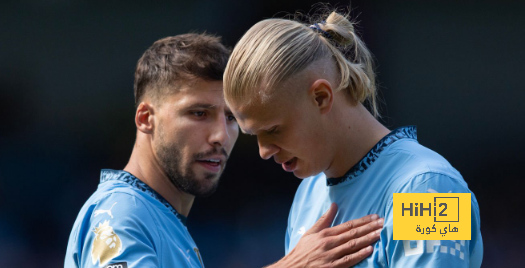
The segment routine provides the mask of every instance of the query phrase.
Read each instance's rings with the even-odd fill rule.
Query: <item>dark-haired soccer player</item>
[[[186,227],[186,218],[196,197],[209,195],[215,191],[229,155],[238,136],[238,124],[223,99],[222,78],[229,54],[218,38],[202,34],[186,34],[159,40],[146,51],[138,62],[135,74],[136,128],[136,140],[130,160],[124,170],[102,170],[99,187],[82,208],[74,224],[69,240],[64,267],[110,267],[114,268],[149,267],[202,267],[203,263],[197,247]],[[309,230],[293,252],[275,264],[276,267],[348,267],[360,261],[371,253],[370,244],[379,239],[375,230],[381,228],[383,222],[374,215],[361,218],[344,225],[328,228],[335,216],[335,208],[333,205],[328,214]]]

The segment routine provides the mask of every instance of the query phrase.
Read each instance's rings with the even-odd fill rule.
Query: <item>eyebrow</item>
[[[210,104],[206,103],[195,103],[186,108],[186,110],[199,109],[216,109],[217,107],[217,105]],[[226,106],[225,111],[228,114],[233,114],[230,108]]]
[[[195,109],[199,108],[208,109],[213,109],[217,107],[217,105],[207,104],[209,103],[197,103],[193,104],[186,108],[187,109]]]
[[[258,135],[252,132],[246,131],[244,129],[240,128],[241,132],[241,133],[249,135],[256,135],[254,136]],[[262,130],[260,131],[264,131],[266,130]],[[273,125],[272,128],[274,127]]]

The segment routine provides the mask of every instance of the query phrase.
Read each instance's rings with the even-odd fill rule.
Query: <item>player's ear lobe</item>
[[[146,134],[150,134],[153,132],[154,124],[154,117],[153,119],[154,111],[153,106],[151,106],[151,104],[145,102],[141,102],[138,106],[136,110],[135,121],[136,126],[138,130]]]
[[[331,109],[333,104],[333,90],[331,84],[327,80],[323,79],[319,79],[314,82],[311,86],[309,91],[314,100],[315,104],[319,109],[322,114],[328,113]]]

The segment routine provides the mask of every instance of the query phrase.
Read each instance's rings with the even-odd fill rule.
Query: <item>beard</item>
[[[203,178],[198,179],[190,164],[199,159],[201,159],[207,156],[216,154],[219,152],[222,154],[227,156],[226,152],[222,147],[220,151],[216,147],[209,151],[195,154],[191,157],[190,162],[184,165],[181,150],[176,144],[170,144],[165,140],[165,134],[159,126],[159,145],[156,150],[161,165],[168,178],[175,187],[182,191],[198,197],[207,197],[214,193],[218,187],[221,174],[209,173],[205,173]]]

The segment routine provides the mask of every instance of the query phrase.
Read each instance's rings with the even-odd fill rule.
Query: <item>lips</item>
[[[297,158],[295,157],[286,162],[282,163],[282,167],[285,171],[290,172],[296,171],[295,170],[297,166]]]
[[[208,159],[204,159],[196,160],[197,163],[205,168],[210,171],[215,173],[220,171],[222,166],[223,160],[215,158],[206,158]]]

